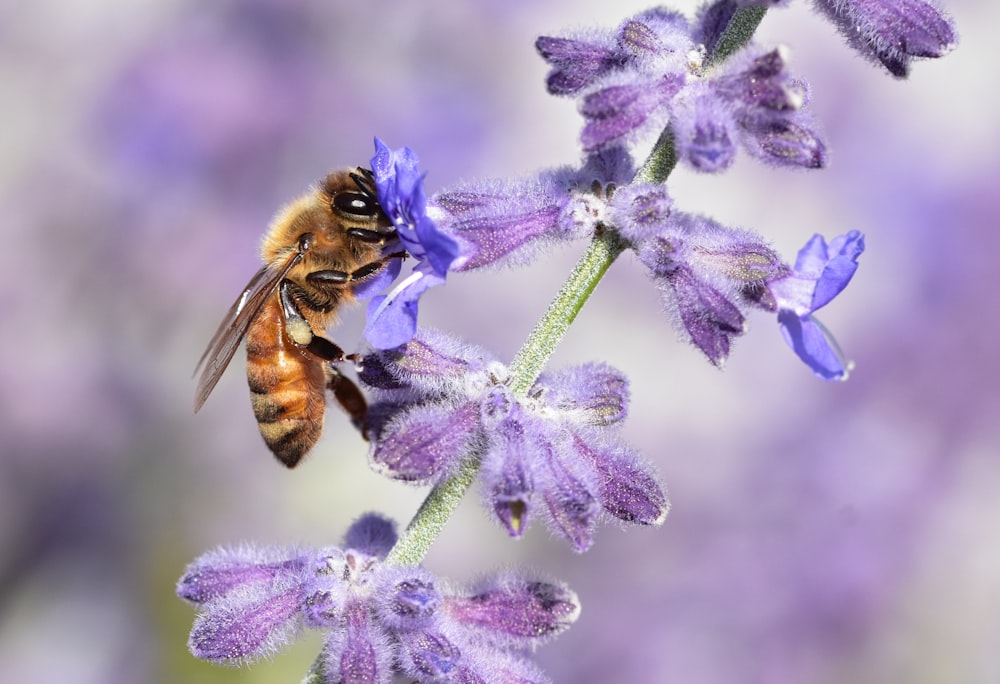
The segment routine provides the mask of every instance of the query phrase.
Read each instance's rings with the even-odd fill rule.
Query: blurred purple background
[[[257,243],[274,209],[332,168],[368,162],[374,135],[419,151],[431,192],[463,178],[517,174],[576,160],[574,104],[544,95],[544,66],[531,49],[535,35],[591,24],[614,25],[642,3],[449,1],[430,11],[416,3],[252,0],[204,3],[163,0],[144,3],[9,3],[0,9],[0,186],[5,244],[0,257],[0,681],[145,682],[299,681],[319,647],[314,634],[271,662],[236,671],[194,661],[184,646],[194,613],[172,594],[184,564],[209,547],[252,539],[267,543],[332,543],[364,510],[381,509],[405,524],[425,492],[380,479],[367,469],[365,446],[340,412],[330,408],[325,439],[296,472],[280,468],[260,441],[247,400],[240,354],[201,413],[191,416],[192,367],[223,313],[257,267]],[[846,50],[830,26],[802,6],[768,13],[759,40],[790,45],[794,70],[808,79],[834,155],[831,169],[817,173],[776,172],[743,159],[723,178],[677,172],[669,185],[679,204],[767,234],[789,259],[811,234],[864,230],[869,247],[853,285],[822,316],[858,367],[847,384],[827,385],[813,378],[784,346],[773,320],[758,315],[721,373],[676,339],[640,266],[629,256],[617,263],[562,345],[553,364],[604,359],[633,377],[633,406],[625,434],[663,474],[674,508],[660,530],[602,529],[592,550],[578,557],[540,528],[514,543],[484,517],[475,498],[465,503],[426,561],[433,572],[463,580],[497,564],[522,563],[567,581],[581,594],[580,623],[540,652],[540,661],[557,682],[957,682],[1000,682],[1000,272],[999,95],[995,85],[997,3],[950,0],[963,44],[944,60],[918,64],[909,82],[895,82]],[[443,327],[510,359],[583,247],[577,244],[522,270],[459,276],[424,300],[423,323]],[[352,348],[363,324],[361,309],[347,313],[333,338]]]

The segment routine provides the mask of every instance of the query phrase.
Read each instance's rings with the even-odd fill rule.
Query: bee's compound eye
[[[368,218],[376,216],[379,211],[379,207],[376,201],[372,198],[359,192],[344,191],[336,194],[332,201],[333,207],[340,212],[347,215]]]

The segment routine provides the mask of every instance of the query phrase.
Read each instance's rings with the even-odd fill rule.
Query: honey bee
[[[296,199],[277,213],[262,241],[261,255],[265,265],[257,272],[225,316],[194,371],[201,369],[193,407],[196,413],[213,390],[242,340],[246,339],[247,375],[252,405],[263,440],[282,464],[294,468],[317,441],[322,431],[327,387],[362,432],[367,406],[360,389],[337,370],[335,363],[356,359],[323,335],[341,305],[354,301],[354,286],[380,273],[391,259],[406,257],[403,252],[384,255],[384,249],[397,233],[380,207],[370,171],[361,168],[330,173],[313,191]]]

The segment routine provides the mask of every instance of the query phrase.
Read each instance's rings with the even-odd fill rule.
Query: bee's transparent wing
[[[194,412],[198,411],[211,393],[264,304],[275,291],[292,267],[300,261],[304,252],[300,250],[291,254],[279,268],[264,267],[252,278],[245,289],[227,313],[201,357],[194,371],[196,375],[201,368],[194,401]]]

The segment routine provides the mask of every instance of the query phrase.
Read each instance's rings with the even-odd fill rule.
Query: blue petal
[[[459,245],[455,239],[441,231],[426,214],[427,202],[417,155],[408,147],[391,150],[379,139],[375,138],[375,155],[370,159],[380,204],[395,227],[402,247],[418,261],[413,273],[389,295],[373,298],[370,304],[365,336],[376,349],[391,349],[408,342],[415,333],[419,297],[430,287],[443,283],[446,275],[459,256]],[[375,283],[358,288],[356,292],[360,297],[371,296],[376,290]],[[399,272],[398,262],[385,270],[394,278]],[[385,284],[385,278],[378,277],[379,286]]]
[[[824,328],[811,317],[800,317],[790,310],[780,310],[778,316],[778,321],[785,340],[802,361],[806,363],[817,376],[825,380],[845,380],[848,374],[848,370],[835,344]]]
[[[814,234],[802,249],[798,252],[794,268],[795,275],[804,278],[811,277],[815,278],[819,276],[829,259],[827,245],[822,235]]]
[[[456,240],[439,229],[433,221],[424,214],[416,222],[414,230],[416,239],[420,244],[424,253],[423,261],[431,266],[436,274],[443,278],[459,256],[460,250]],[[408,244],[407,240],[403,239],[404,244]]]
[[[370,163],[375,177],[376,187],[380,200],[392,207],[409,205],[408,198],[423,179],[418,170],[419,159],[415,152],[407,147],[391,150],[377,137],[374,139],[376,152]],[[386,207],[387,213],[390,207]]]
[[[811,305],[811,311],[815,311],[828,303],[845,288],[853,276],[858,266],[857,259],[864,250],[864,236],[858,231],[853,231],[831,241],[829,251],[834,255],[826,264],[818,278]]]
[[[415,270],[401,285],[388,295],[374,298],[369,304],[367,313],[368,319],[364,333],[365,338],[377,349],[392,349],[408,342],[415,335],[419,297],[429,288],[444,282],[444,278],[421,270]]]
[[[386,213],[397,229],[400,240],[407,251],[420,262],[428,262],[436,274],[443,277],[448,271],[459,254],[459,244],[450,236],[442,232],[426,214],[427,199],[423,186],[424,175],[418,171],[419,159],[414,151],[407,147],[391,150],[379,139],[375,138],[376,153],[371,162],[380,203]]]
[[[386,289],[398,276],[402,267],[402,259],[394,258],[389,260],[384,269],[377,274],[360,282],[354,286],[352,291],[354,296],[360,300],[364,300],[369,299],[377,293]]]

